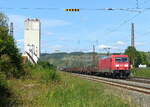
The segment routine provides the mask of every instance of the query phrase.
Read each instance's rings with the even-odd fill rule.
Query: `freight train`
[[[96,75],[107,76],[115,78],[127,78],[130,74],[130,66],[129,59],[127,55],[110,55],[112,56],[108,56],[104,58],[99,59],[96,66],[94,67],[89,67],[73,68],[64,68],[63,70],[67,72],[79,73],[84,74]]]

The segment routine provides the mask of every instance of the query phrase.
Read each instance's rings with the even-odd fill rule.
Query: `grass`
[[[32,78],[24,79],[12,79],[8,81],[8,84],[12,91],[16,95],[16,99],[18,99],[18,102],[13,106],[34,107],[128,107],[133,105],[127,100],[129,99],[124,99],[120,96],[115,94],[114,90],[111,89],[103,84],[93,82],[81,79],[77,77],[74,77],[69,74],[60,72],[61,73],[56,72],[56,74],[51,74],[54,75],[50,77],[48,76],[45,77],[46,74],[49,75],[44,69],[39,68],[32,71]],[[51,79],[48,82],[47,79]],[[51,78],[55,78],[54,80]]]
[[[34,80],[40,81],[44,83],[48,83],[52,81],[59,81],[60,79],[59,75],[58,74],[55,69],[41,68],[43,67],[38,66],[36,67],[34,67],[31,73],[31,78]]]
[[[140,77],[146,77],[150,78],[150,68],[137,68],[132,70],[133,76]]]
[[[6,75],[5,74],[0,72],[0,107],[10,107],[13,105],[11,104],[16,104],[16,99],[14,98],[16,98],[12,92],[11,91],[9,87],[8,86],[8,81],[6,79]]]
[[[130,105],[127,103],[122,99],[116,96],[112,93],[109,93],[105,92],[105,88],[102,84],[96,83],[94,83],[90,81],[80,79],[76,77],[73,77],[64,73],[63,74],[63,81],[66,81],[63,83],[58,87],[57,86],[52,88],[53,89],[49,89],[48,96],[48,100],[49,104],[53,105],[53,107],[127,107]]]

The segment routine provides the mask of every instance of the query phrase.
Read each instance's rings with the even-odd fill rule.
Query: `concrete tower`
[[[35,61],[31,61],[36,63],[37,62],[36,58],[36,56],[38,60],[40,57],[40,49],[41,33],[41,25],[40,20],[36,19],[27,19],[26,21],[25,19],[24,26],[25,24],[24,33],[24,48],[25,54],[31,59]]]

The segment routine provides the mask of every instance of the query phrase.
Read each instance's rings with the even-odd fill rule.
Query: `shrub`
[[[11,94],[8,88],[5,74],[4,74],[0,72],[0,105],[2,106],[6,106],[7,105],[8,106],[10,102],[10,99],[9,99],[11,95]]]
[[[24,74],[22,66],[22,63],[21,54],[20,54],[18,49],[12,36],[9,35],[9,29],[7,25],[8,25],[8,18],[2,13],[0,13],[0,65],[1,69],[0,72],[5,72],[6,76],[9,77],[14,77],[18,78]]]
[[[6,77],[5,74],[4,74],[0,72],[0,87],[7,87]],[[1,92],[1,91],[0,90],[0,92]]]
[[[42,80],[41,78],[42,82],[47,83],[51,82],[52,81],[59,81],[60,77],[59,79],[59,76],[56,71],[51,70],[47,69],[45,69],[42,76],[41,75]]]
[[[37,65],[36,66],[32,68],[32,72],[31,73],[32,79],[39,80],[39,81],[44,83],[48,83],[52,81],[59,81],[60,79],[60,77],[56,70],[52,69],[45,68],[41,67],[43,66]]]
[[[7,78],[15,77],[19,78],[20,76],[24,75],[23,68],[22,70],[17,68],[17,66],[15,66],[15,63],[13,63],[12,59],[10,58],[11,57],[5,54],[3,55],[1,55],[0,58],[0,72],[2,72],[6,74]]]
[[[39,61],[38,64],[39,65],[43,67],[44,68],[56,70],[56,66],[53,66],[55,65],[48,63],[50,62],[43,61]]]

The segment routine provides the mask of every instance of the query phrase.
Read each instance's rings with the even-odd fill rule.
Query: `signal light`
[[[79,9],[64,9],[64,11],[76,11],[77,12],[81,10]]]

